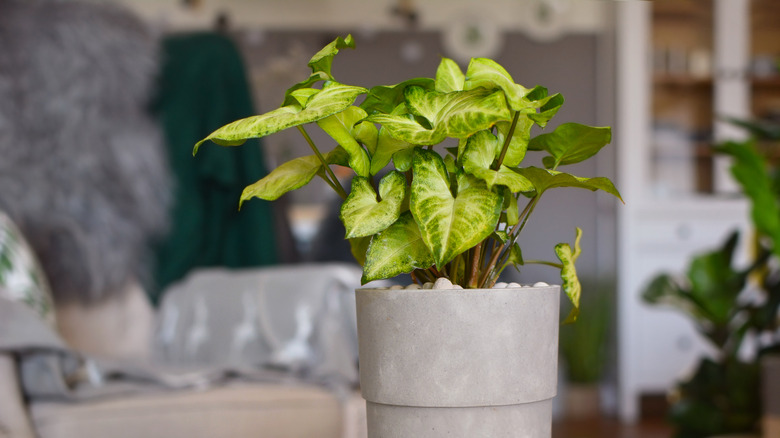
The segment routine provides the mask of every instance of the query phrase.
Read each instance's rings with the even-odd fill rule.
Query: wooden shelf
[[[698,77],[687,75],[675,75],[664,74],[660,75],[656,75],[653,79],[654,86],[681,87],[710,87],[713,85],[713,81],[712,77]]]

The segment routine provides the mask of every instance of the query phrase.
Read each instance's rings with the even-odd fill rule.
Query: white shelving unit
[[[654,127],[657,78],[653,76],[653,2],[628,1],[618,3],[617,32],[618,85],[617,102],[618,184],[627,203],[618,209],[619,219],[618,241],[619,333],[619,414],[624,421],[633,422],[640,416],[640,395],[662,393],[674,386],[676,380],[692,369],[701,355],[708,353],[708,346],[695,331],[687,317],[670,310],[647,306],[641,300],[641,290],[653,276],[661,272],[684,272],[693,253],[718,247],[733,228],[746,229],[748,216],[746,201],[726,193],[734,191],[728,175],[728,164],[714,159],[709,191],[693,185],[689,191],[665,192],[657,190],[658,166],[671,164],[657,160],[658,130]],[[747,71],[749,1],[745,0],[713,0],[710,75],[704,78],[684,78],[678,81],[684,86],[711,87],[712,114],[745,117],[749,114],[749,85],[741,72]],[[716,123],[711,130],[715,141],[744,134]],[[694,167],[680,167],[679,172],[695,172]]]

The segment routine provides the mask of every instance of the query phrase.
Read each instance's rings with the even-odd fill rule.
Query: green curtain
[[[168,157],[175,183],[171,228],[166,238],[156,248],[153,284],[149,288],[151,301],[157,303],[164,288],[184,276],[193,268],[205,266],[246,267],[273,264],[278,261],[272,204],[257,199],[247,203],[238,212],[238,201],[243,188],[266,175],[260,142],[255,140],[237,148],[223,148],[210,143],[201,148],[197,156],[192,156],[193,144],[224,124],[255,114],[250,90],[240,52],[229,38],[214,32],[169,36],[163,41],[162,66],[157,97],[153,107],[163,127],[169,153]]]

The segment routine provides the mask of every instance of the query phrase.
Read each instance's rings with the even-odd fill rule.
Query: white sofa
[[[346,264],[292,266],[235,271],[213,269],[196,272],[167,291],[159,312],[153,313],[140,287],[129,287],[120,300],[92,308],[69,307],[56,310],[59,332],[22,304],[0,298],[0,438],[181,437],[360,438],[365,436],[364,404],[354,387],[357,377],[352,290],[359,282],[359,270]],[[64,369],[62,386],[48,384],[51,372],[29,372],[31,358],[43,354],[48,368]],[[16,345],[7,341],[25,325],[33,325]],[[66,370],[72,358],[88,359]],[[237,355],[235,345],[242,345]],[[272,348],[257,349],[264,344]]]

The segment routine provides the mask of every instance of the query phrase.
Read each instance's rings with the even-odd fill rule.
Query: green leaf
[[[248,186],[243,190],[240,200],[240,206],[245,201],[255,197],[267,200],[275,200],[285,193],[299,188],[309,183],[320,169],[323,166],[315,154],[310,156],[300,157],[284,163],[276,168],[263,178],[255,183]]]
[[[554,94],[556,95],[549,96],[536,102],[537,104],[541,104],[539,113],[528,114],[528,118],[532,120],[542,127],[546,127],[547,123],[555,116],[564,102],[564,97],[560,94]]]
[[[393,155],[393,161],[396,169],[402,172],[407,172],[412,168],[412,164],[414,153],[415,148],[407,148],[399,151]]]
[[[366,254],[366,259],[363,269],[362,284],[375,280],[395,277],[400,274],[411,272],[416,269],[426,269],[432,266],[434,262],[433,256],[423,240],[418,227],[410,211],[401,215],[397,222],[375,236],[371,241]]]
[[[393,112],[398,105],[404,103],[404,92],[405,88],[412,85],[421,87],[425,89],[435,89],[435,79],[427,78],[414,78],[392,86],[375,86],[368,91],[366,98],[360,106],[369,114],[374,114],[378,113],[385,114],[389,114]]]
[[[502,165],[499,170],[493,170],[492,165],[500,151],[501,145],[496,137],[488,131],[481,131],[469,137],[461,159],[465,171],[486,182],[489,190],[495,185],[507,186],[512,192],[534,192],[534,186],[527,178]]]
[[[354,258],[359,265],[362,266],[366,263],[366,254],[369,246],[373,236],[366,236],[362,237],[349,239],[351,253]]]
[[[406,149],[411,148],[414,146],[404,141],[399,140],[390,135],[385,127],[383,127],[379,130],[378,135],[376,149],[371,158],[370,173],[374,175],[381,171],[390,161],[397,152]]]
[[[353,137],[359,142],[363,144],[371,155],[375,154],[378,147],[378,139],[379,135],[377,127],[373,123],[364,121],[359,123],[353,127],[352,132]]]
[[[432,251],[437,266],[442,267],[456,256],[474,246],[492,233],[500,217],[502,202],[501,196],[487,189],[484,183],[469,179],[465,174],[458,178],[458,193],[454,197],[450,190],[449,179],[444,163],[440,156],[434,152],[421,149],[415,149],[413,161],[414,176],[411,189],[411,209],[426,244]]]
[[[340,208],[340,217],[346,228],[346,239],[368,236],[378,233],[393,224],[400,217],[402,204],[406,195],[406,179],[402,173],[394,171],[387,174],[381,181],[379,185],[379,201],[377,195],[368,178],[357,176],[353,178],[351,192]]]
[[[504,159],[503,164],[508,167],[516,167],[522,162],[525,156],[531,136],[531,130],[533,126],[533,121],[526,115],[520,114],[511,140]],[[511,122],[500,122],[496,124],[499,144],[503,145],[511,127]]]
[[[301,102],[302,94],[300,90],[310,90],[319,91],[311,86],[318,82],[325,81],[332,79],[324,72],[316,72],[311,74],[308,78],[292,86],[286,92],[281,107],[293,105],[303,106],[305,102]]]
[[[355,125],[360,121],[365,118],[366,114],[362,109],[354,106],[351,106],[341,112],[317,121],[318,125],[344,148],[350,156],[349,165],[359,177],[368,177],[370,164],[368,155],[355,138]]]
[[[275,200],[285,193],[299,188],[309,183],[315,175],[323,169],[323,165],[315,154],[291,160],[277,167],[262,179],[248,186],[243,190],[240,200],[239,208],[246,201],[255,197],[266,200]],[[325,156],[327,164],[338,164],[346,158],[346,153],[338,147]]]
[[[580,245],[580,241],[582,234],[581,228],[577,227],[576,230],[575,247],[573,251],[568,243],[560,243],[555,246],[555,253],[563,265],[561,269],[562,288],[572,303],[573,307],[569,314],[563,323],[566,324],[575,322],[579,314],[579,307],[581,292],[581,285],[577,276],[575,263],[581,252]]]
[[[505,193],[505,200],[508,200],[508,205],[505,210],[506,210],[506,224],[509,226],[513,226],[519,223],[519,216],[518,201],[517,197],[510,193]]]
[[[756,229],[773,240],[773,253],[780,256],[780,206],[778,206],[777,195],[773,189],[771,177],[768,170],[768,164],[765,158],[759,154],[752,142],[739,143],[735,142],[728,142],[718,147],[718,151],[726,153],[734,158],[731,173],[742,187],[743,191],[751,201],[751,216]]]
[[[592,191],[601,190],[613,195],[622,201],[620,194],[609,179],[604,177],[587,178],[583,177],[577,177],[567,173],[544,169],[531,166],[530,167],[518,169],[516,171],[527,178],[534,186],[538,196],[549,189],[559,187],[571,187],[588,189]]]
[[[321,90],[310,97],[305,107],[302,108],[296,104],[282,107],[264,114],[235,121],[218,129],[196,144],[193,151],[193,155],[197,153],[198,147],[208,140],[223,146],[237,146],[243,144],[248,138],[258,138],[281,131],[288,128],[316,121],[340,112],[351,106],[358,96],[366,92],[364,88],[340,84],[335,82],[328,82]]]
[[[473,90],[481,87],[489,90],[502,89],[506,95],[506,99],[510,107],[516,111],[527,111],[530,106],[528,101],[525,97],[529,90],[520,85],[515,83],[510,74],[500,65],[496,62],[492,60],[484,58],[473,58],[467,69],[464,87],[463,90]]]
[[[544,158],[543,163],[549,169],[554,169],[561,165],[567,165],[581,162],[595,155],[606,145],[611,141],[611,127],[592,127],[575,123],[566,123],[557,127],[552,133],[542,134],[532,139],[529,144],[529,150],[545,150],[551,155]]]
[[[355,49],[355,43],[352,36],[348,35],[346,38],[338,37],[333,41],[327,45],[312,57],[308,63],[309,67],[311,67],[313,73],[322,72],[326,74],[329,79],[333,79],[331,72],[331,70],[333,59],[340,49],[349,48]]]
[[[465,80],[465,76],[456,62],[448,58],[442,58],[442,59],[437,70],[435,86],[436,91],[446,93],[454,91],[462,91]]]

